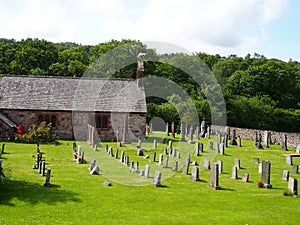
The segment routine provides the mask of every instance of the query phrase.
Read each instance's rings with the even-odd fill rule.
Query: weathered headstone
[[[170,124],[166,123],[166,134],[164,135],[169,136],[169,125]]]
[[[296,153],[300,154],[300,145],[299,142],[296,146]]]
[[[237,179],[238,177],[237,172],[237,168],[238,167],[234,166],[232,168],[232,174],[231,179]]]
[[[288,188],[290,192],[292,192],[296,197],[298,194],[298,183],[297,179],[290,177],[288,183]]]
[[[165,147],[163,147],[163,152],[162,150],[163,154],[168,154],[167,148]]]
[[[94,147],[94,151],[98,151],[97,146],[97,144],[95,144]]]
[[[225,155],[225,148],[224,143],[220,143],[219,148],[219,152],[221,155]]]
[[[271,162],[266,160],[263,160],[262,163],[262,182],[264,183],[264,187],[270,188],[273,186],[270,184],[270,180],[271,166]]]
[[[144,156],[144,149],[139,148],[137,151],[137,155],[140,156]]]
[[[186,159],[184,162],[183,169],[182,168],[182,173],[188,175],[188,173],[190,161]]]
[[[209,186],[213,189],[218,190],[216,189],[220,189],[219,182],[219,173],[218,164],[214,163],[212,163],[211,170],[210,182]]]
[[[168,143],[168,148],[171,149],[172,149],[172,141],[170,139]]]
[[[161,186],[161,172],[160,171],[156,171],[155,173],[153,182],[154,186],[159,187]]]
[[[98,165],[95,165],[90,172],[91,175],[98,174],[99,174],[100,169],[99,169]]]
[[[135,168],[134,167],[134,161],[131,161],[129,167],[131,169]]]
[[[242,180],[244,182],[248,182],[249,180],[249,173],[245,173],[247,172],[243,173]]]
[[[178,170],[178,160],[175,160],[174,163],[174,168],[173,166],[172,171],[177,172]]]
[[[149,178],[150,172],[150,165],[148,164],[146,164],[145,169],[145,178]]]
[[[217,142],[218,146],[222,141],[222,138],[221,133],[219,130],[217,133]]]
[[[287,135],[286,134],[282,134],[281,144],[281,148],[279,149],[286,151],[287,149]]]
[[[292,160],[292,156],[291,155],[287,155],[286,158],[286,165],[293,165]]]
[[[227,139],[231,138],[230,137],[230,127],[228,126],[225,127],[225,132],[227,135]],[[226,143],[224,144],[226,145]],[[228,146],[226,146],[226,147],[227,147]]]
[[[294,174],[298,174],[298,170],[299,166],[295,164],[294,163],[293,168],[292,170]]]
[[[161,166],[163,165],[163,154],[160,154],[159,156],[159,160],[158,165]]]
[[[193,138],[193,129],[192,125],[191,125],[189,133],[189,139],[188,143],[193,144],[194,143]]]
[[[169,156],[170,155],[166,155],[166,160],[165,158],[164,166],[162,167],[167,168],[168,168]]]
[[[203,119],[201,123],[200,130],[200,136],[203,137],[204,137],[205,133],[205,120]]]
[[[175,147],[172,151],[172,157],[176,157],[177,153],[177,151]]]
[[[49,168],[47,169],[46,180],[44,184],[45,187],[50,187],[51,186],[50,182],[51,172],[51,168]]]
[[[266,131],[264,131],[263,146],[263,147],[268,148],[270,147],[270,143],[269,140],[270,142],[270,138],[269,135],[270,137],[270,132]]]
[[[206,169],[210,169],[211,168],[211,164],[209,160],[208,159],[204,159],[203,162],[203,167]]]
[[[183,142],[185,142],[185,130],[184,125],[185,124],[181,123],[180,131],[181,133],[181,137],[180,141]]]
[[[197,126],[195,130],[195,139],[198,140],[199,140],[199,126]]]
[[[155,138],[153,141],[153,148],[157,148],[157,140]]]
[[[194,181],[199,181],[200,180],[199,177],[199,168],[197,166],[193,166],[192,169],[191,175],[190,179]]]
[[[263,149],[263,145],[261,143],[262,139],[261,134],[258,134],[256,130],[255,132],[255,145],[257,149]]]
[[[172,138],[174,139],[175,137],[175,124],[176,123],[172,122],[171,127]]]
[[[262,163],[258,163],[258,173],[260,173],[261,175],[262,171]]]
[[[127,166],[128,166],[129,160],[129,156],[125,155],[124,158],[124,165]]]
[[[217,154],[220,152],[219,145],[220,144],[216,143],[216,149],[215,150]]]
[[[94,159],[90,162],[90,166],[89,171],[93,171],[92,170],[96,165],[96,159]]]
[[[209,125],[207,128],[207,134],[206,132],[207,136],[206,135],[207,139],[210,139],[211,129]]]
[[[151,162],[155,162],[156,160],[156,152],[152,152],[152,155]]]
[[[254,164],[259,164],[259,158],[255,157],[254,160]]]
[[[200,154],[199,155],[200,149],[200,144],[201,143],[197,142],[195,144],[195,151],[194,156],[199,156]]]
[[[238,147],[242,147],[242,140],[240,136],[238,136],[237,139],[237,145]]]
[[[288,181],[289,179],[289,170],[283,170],[283,173],[282,180]]]
[[[124,161],[124,151],[122,149],[120,158],[119,162],[123,163]]]
[[[209,143],[209,149],[212,150],[213,150],[213,142],[211,140]]]
[[[73,152],[76,152],[76,142],[73,142],[72,144],[72,148]]]
[[[228,137],[229,137],[227,133],[225,133],[223,140],[223,142],[226,148],[228,147]]]
[[[136,173],[139,171],[139,164],[138,160],[135,164],[134,169]]]
[[[223,161],[222,160],[218,160],[217,162],[219,171],[218,170],[219,174],[222,174],[223,170]]]
[[[145,176],[145,169],[141,169],[140,172],[140,176],[143,177]]]
[[[177,158],[180,159],[181,158],[180,153],[178,150],[177,154]]]
[[[235,167],[238,169],[240,169],[240,159],[239,158],[235,158]]]

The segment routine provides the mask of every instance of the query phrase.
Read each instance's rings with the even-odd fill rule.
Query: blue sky
[[[156,0],[52,0],[0,0],[0,37],[5,38],[24,39],[28,37],[43,39],[55,42],[69,41],[84,44],[96,44],[115,39],[129,38],[144,41],[150,41],[165,42],[177,45],[192,52],[204,52],[223,55],[236,54],[240,56],[257,53],[264,55],[268,58],[278,58],[286,61],[291,58],[300,61],[300,31],[299,27],[300,19],[300,1],[293,0]]]

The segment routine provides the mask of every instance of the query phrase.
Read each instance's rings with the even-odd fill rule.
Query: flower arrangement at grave
[[[258,183],[258,188],[263,188],[264,187],[264,183],[261,181],[259,182]]]

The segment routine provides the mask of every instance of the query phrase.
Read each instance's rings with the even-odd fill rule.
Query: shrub
[[[15,134],[15,142],[30,143],[54,143],[56,142],[58,138],[57,136],[52,134],[51,128],[51,124],[49,124],[47,125],[45,121],[37,125],[35,125],[31,128],[28,131],[28,132],[23,135]]]

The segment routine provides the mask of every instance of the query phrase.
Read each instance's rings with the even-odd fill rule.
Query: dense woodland
[[[227,124],[232,126],[292,132],[300,133],[300,63],[292,60],[285,62],[275,59],[269,59],[257,53],[243,57],[232,55],[225,57],[218,55],[211,55],[201,52],[193,53],[202,59],[215,76],[220,84],[225,99],[227,112]],[[129,57],[136,59],[140,52],[146,53],[148,59],[145,60],[145,76],[161,77],[173,81],[186,91],[196,107],[199,118],[204,118],[210,123],[211,108],[208,101],[201,88],[186,72],[165,62],[184,62],[182,54],[160,55],[140,42],[131,40],[113,41],[92,46],[88,46],[72,43],[53,43],[45,40],[29,39],[18,41],[11,39],[0,39],[0,74],[65,76],[80,77],[87,73],[96,74],[99,67],[91,66],[94,62],[113,49],[131,43],[132,49],[118,52],[118,57],[125,60]],[[167,122],[175,121],[179,125],[179,115],[174,105],[181,104],[184,109],[186,101],[180,101],[180,96],[172,95],[165,99],[154,97],[147,97],[148,121],[155,116],[163,118]],[[119,68],[118,61],[111,61],[99,66],[103,69],[108,66],[115,69],[112,76],[118,78],[135,78],[136,72],[136,63]],[[184,115],[182,119],[187,123],[191,122],[188,115]],[[205,88],[215,88],[209,85]]]

